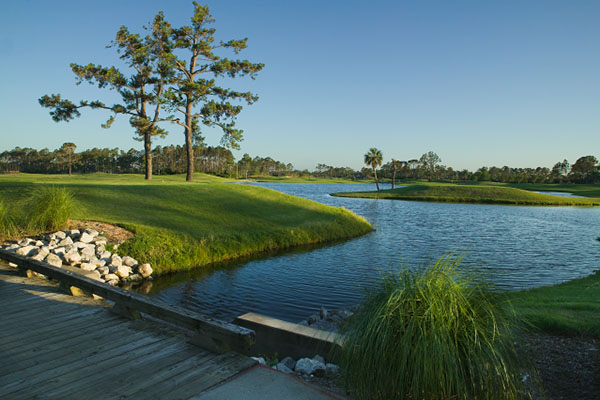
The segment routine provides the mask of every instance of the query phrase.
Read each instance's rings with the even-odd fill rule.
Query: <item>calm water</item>
[[[151,295],[170,303],[228,320],[251,311],[295,322],[307,317],[322,305],[331,309],[352,306],[359,301],[365,289],[376,281],[381,272],[405,265],[413,265],[434,259],[449,251],[465,254],[464,266],[481,270],[500,287],[511,289],[537,287],[585,276],[600,268],[600,243],[594,239],[600,235],[600,209],[565,207],[526,207],[468,204],[454,204],[343,198],[330,197],[329,192],[373,190],[373,185],[262,183],[258,185],[336,206],[343,206],[367,218],[377,230],[362,237],[322,247],[304,249],[177,275],[155,280]]]

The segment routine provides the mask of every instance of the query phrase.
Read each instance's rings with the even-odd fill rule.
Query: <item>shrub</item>
[[[38,185],[31,190],[29,198],[26,205],[27,219],[27,225],[29,230],[34,231],[47,231],[63,229],[67,226],[67,223],[74,207],[74,201],[71,192],[65,188],[52,185]]]
[[[450,255],[440,258],[435,264],[413,271],[406,269],[400,272],[386,274],[379,286],[368,293],[366,300],[344,329],[346,337],[341,354],[341,366],[345,381],[353,396],[367,399],[393,399],[397,398],[420,399],[513,399],[521,396],[523,391],[511,337],[513,313],[499,294],[493,292],[489,286],[472,275],[458,270],[461,259]]]

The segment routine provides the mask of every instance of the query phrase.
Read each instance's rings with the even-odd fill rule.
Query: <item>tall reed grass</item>
[[[7,238],[12,237],[16,235],[18,231],[17,222],[12,210],[10,210],[4,201],[0,198],[0,238]]]
[[[52,185],[37,185],[31,190],[26,206],[27,230],[36,232],[64,229],[73,211],[74,205],[74,201],[72,193],[66,188]]]
[[[341,355],[341,364],[345,381],[353,397],[364,399],[513,399],[523,397],[523,388],[511,335],[513,315],[500,296],[475,277],[458,270],[461,259],[447,254],[432,265],[413,271],[407,269],[397,273],[389,273],[383,277],[381,284],[369,293],[363,305],[348,323],[343,332],[346,336]]]

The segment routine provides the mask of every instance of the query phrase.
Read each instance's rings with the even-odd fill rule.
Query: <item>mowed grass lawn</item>
[[[582,335],[600,338],[600,270],[585,278],[573,280],[557,285],[515,292],[509,292],[507,295],[519,317],[536,329],[545,332],[563,335],[574,336]]]
[[[227,180],[197,173],[194,182],[186,183],[183,176],[155,176],[151,182],[146,182],[141,175],[120,175],[98,174],[73,176],[20,174],[16,175],[0,175],[0,198],[18,213],[25,204],[28,191],[36,185],[52,184],[66,187],[73,193],[77,205],[72,219],[92,220],[117,224],[133,231],[137,235],[121,246],[120,252],[152,264],[158,274],[199,266],[264,251],[358,236],[373,230],[367,221],[347,210],[333,207],[256,186],[232,184]]]
[[[600,196],[600,188],[596,185],[584,185],[580,188],[575,185],[511,185],[488,183],[453,183],[431,182],[398,183],[407,186],[390,190],[343,193],[334,193],[333,196],[385,199],[465,203],[475,203],[521,205],[556,206],[600,206],[600,198],[594,196]],[[577,198],[538,193],[531,191],[560,191],[569,192],[580,195],[589,196],[584,198]]]

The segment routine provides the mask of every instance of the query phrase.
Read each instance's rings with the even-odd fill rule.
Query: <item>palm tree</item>
[[[375,148],[371,148],[364,156],[364,163],[372,168],[374,176],[376,182],[377,190],[378,191],[380,190],[378,182],[378,176],[377,178],[376,168],[382,164],[382,155],[381,151]]]
[[[391,185],[392,191],[394,188],[394,184],[395,184],[397,168],[400,167],[402,162],[394,159],[392,159],[393,176],[392,177],[392,187]]]

